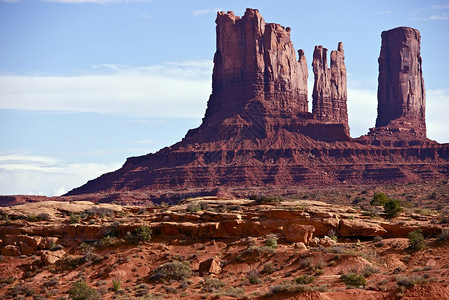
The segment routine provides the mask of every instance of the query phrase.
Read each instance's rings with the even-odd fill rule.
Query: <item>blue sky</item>
[[[212,60],[215,49],[215,18],[217,10],[231,10],[241,16],[247,7],[258,8],[265,20],[292,28],[292,40],[296,49],[304,49],[309,66],[314,46],[320,44],[332,51],[340,40],[344,44],[348,74],[348,101],[351,136],[356,137],[366,133],[375,123],[378,62],[381,32],[398,26],[411,26],[421,31],[424,78],[427,91],[427,114],[428,136],[440,142],[449,142],[449,122],[446,116],[449,106],[449,60],[446,53],[449,48],[449,1],[287,1],[258,1],[58,0],[0,0],[0,120],[0,194],[61,194],[123,164],[127,157],[154,152],[181,139],[189,129],[200,125],[211,89]],[[312,72],[309,68],[309,84],[312,84]]]

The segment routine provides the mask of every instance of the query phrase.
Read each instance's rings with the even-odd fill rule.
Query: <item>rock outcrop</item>
[[[320,46],[316,47],[312,64],[315,77],[312,113],[307,110],[307,66],[304,52],[300,50],[297,58],[290,37],[290,29],[274,23],[266,23],[257,10],[247,9],[242,19],[231,12],[219,12],[217,16],[217,46],[212,83],[213,89],[202,124],[197,128],[190,130],[181,141],[156,153],[128,159],[122,168],[91,181],[67,194],[71,196],[86,194],[101,195],[107,199],[130,198],[159,201],[168,199],[173,202],[186,197],[220,193],[234,188],[293,187],[300,185],[327,186],[345,184],[368,184],[384,182],[415,182],[445,178],[449,173],[449,144],[440,145],[425,137],[424,101],[418,31],[410,28],[399,28],[383,33],[379,81],[379,114],[376,127],[367,135],[352,140],[349,135],[345,57],[342,42],[330,56],[330,67],[327,66],[327,50]]]
[[[386,31],[382,32],[382,45],[379,59],[378,100],[378,113],[376,121],[376,127],[382,127],[387,130],[400,131],[409,131],[419,136],[426,137],[425,106],[425,93],[423,76],[422,71],[422,60],[420,54],[420,32],[415,29],[407,27],[399,27]]]
[[[327,67],[327,49],[322,46],[316,46],[313,55],[313,64],[312,62],[314,76],[313,99],[313,114],[320,120],[331,123],[341,123],[345,129],[345,133],[349,136],[349,131],[347,107],[347,90],[346,69],[344,61],[344,54],[343,45],[340,41],[338,45],[338,50],[331,52],[331,59],[330,68]]]

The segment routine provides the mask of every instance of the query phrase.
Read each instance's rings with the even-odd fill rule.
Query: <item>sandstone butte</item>
[[[244,196],[246,190],[267,189],[278,193],[299,187],[366,185],[374,184],[419,182],[446,178],[449,172],[449,144],[440,144],[426,137],[425,110],[425,96],[420,53],[420,34],[418,30],[406,27],[399,27],[383,32],[379,64],[378,109],[376,124],[365,136],[350,138],[347,104],[347,74],[343,44],[339,42],[337,49],[330,52],[330,68],[327,62],[327,49],[316,45],[311,62],[314,80],[312,95],[313,103],[312,113],[308,111],[307,82],[309,72],[304,50],[299,50],[297,56],[290,37],[291,29],[274,23],[266,23],[257,9],[247,9],[243,17],[235,16],[233,12],[218,12],[216,20],[216,48],[212,81],[212,91],[202,123],[198,128],[189,130],[180,142],[153,153],[137,157],[130,157],[120,169],[103,175],[69,192],[66,196],[102,198],[107,201],[128,199],[132,202],[169,200],[175,202],[187,196],[220,195]],[[14,203],[15,200],[2,198],[4,203]]]

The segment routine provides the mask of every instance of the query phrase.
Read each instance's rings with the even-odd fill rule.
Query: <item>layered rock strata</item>
[[[386,31],[382,32],[382,45],[379,60],[378,99],[378,113],[376,121],[376,127],[383,127],[383,129],[398,131],[408,131],[422,137],[426,137],[425,106],[425,93],[423,76],[422,71],[422,60],[420,54],[420,32],[415,29],[407,27],[399,27]]]

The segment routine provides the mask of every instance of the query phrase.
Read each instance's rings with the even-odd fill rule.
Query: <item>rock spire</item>
[[[349,131],[347,107],[347,90],[346,69],[344,61],[344,55],[343,44],[340,42],[337,50],[331,52],[331,57],[330,69],[327,65],[327,49],[322,46],[316,46],[314,50],[312,63],[314,76],[314,84],[312,96],[313,100],[313,113],[317,119],[330,123],[342,123],[348,136],[349,136]]]
[[[382,45],[379,60],[378,97],[378,113],[376,123],[376,127],[384,127],[388,130],[401,131],[408,131],[420,136],[426,136],[425,110],[425,93],[422,69],[422,62],[420,54],[420,32],[415,29],[407,27],[400,27],[382,32]]]

